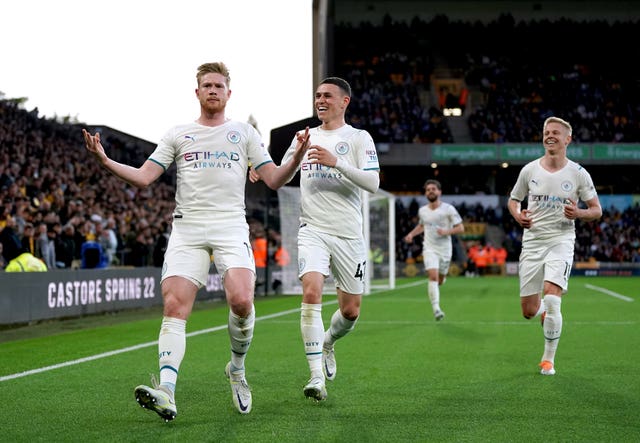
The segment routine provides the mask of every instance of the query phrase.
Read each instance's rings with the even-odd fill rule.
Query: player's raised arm
[[[278,189],[291,180],[295,174],[302,160],[310,145],[309,126],[306,129],[296,134],[297,143],[292,156],[287,162],[277,166],[273,163],[266,163],[254,171],[271,189]],[[254,175],[250,173],[250,180],[253,182],[257,181]]]
[[[152,183],[164,172],[163,168],[153,162],[147,160],[140,168],[137,168],[114,161],[108,157],[101,143],[100,135],[97,131],[93,136],[86,129],[82,129],[86,148],[97,160],[103,167],[122,180],[132,185],[143,189]]]

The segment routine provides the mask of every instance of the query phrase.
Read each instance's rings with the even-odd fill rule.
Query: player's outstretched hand
[[[108,160],[100,139],[100,133],[96,131],[95,135],[91,135],[89,132],[82,128],[83,135],[85,140],[86,149],[92,154],[103,164]]]
[[[310,147],[310,140],[309,127],[307,126],[304,131],[300,131],[296,133],[296,138],[297,142],[294,154],[295,158],[299,161],[301,161],[304,155]]]

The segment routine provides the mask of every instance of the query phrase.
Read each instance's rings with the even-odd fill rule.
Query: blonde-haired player
[[[562,294],[566,293],[574,255],[575,237],[575,219],[590,221],[601,218],[602,210],[591,176],[583,167],[567,158],[567,146],[571,143],[572,127],[568,122],[558,117],[548,117],[543,124],[543,144],[545,151],[543,156],[525,165],[520,172],[508,203],[509,212],[524,229],[522,247],[519,262],[520,296],[522,313],[526,320],[543,314],[544,351],[539,366],[542,375],[555,375],[555,356],[563,324],[561,309]],[[527,208],[523,210],[521,203],[527,198]],[[585,203],[586,208],[578,206],[579,199]]]

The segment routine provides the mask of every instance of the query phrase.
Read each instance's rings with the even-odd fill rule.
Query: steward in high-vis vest
[[[20,255],[9,262],[9,263],[5,269],[5,272],[44,272],[48,270],[46,264],[41,260],[30,253],[26,252]]]

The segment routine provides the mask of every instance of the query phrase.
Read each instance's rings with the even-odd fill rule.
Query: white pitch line
[[[99,354],[44,367],[4,376],[0,376],[0,382],[48,371],[104,358],[156,345],[158,345],[158,340],[141,344]],[[185,337],[190,337],[208,333],[227,329],[227,324],[188,333]],[[265,320],[282,316],[297,312],[300,309],[293,309],[268,315],[257,317],[256,321]],[[338,303],[333,301],[326,304]]]
[[[107,352],[65,362],[12,374],[4,376],[0,376],[0,382],[6,381],[27,376],[41,373],[69,366],[75,365],[100,359],[132,351],[141,349],[152,346],[157,345],[158,341],[154,341]],[[296,308],[264,316],[256,317],[256,321],[267,320],[299,312],[299,308]],[[197,331],[186,334],[186,337],[190,337],[208,333],[227,329],[227,324]],[[424,282],[413,283],[399,286],[395,289],[401,289],[407,287],[415,286]],[[337,304],[337,299],[323,303],[323,305]],[[374,293],[382,293],[390,290],[381,290]]]
[[[158,341],[154,341],[141,344],[86,357],[40,368],[38,368],[4,376],[0,376],[0,382],[37,374],[69,366],[75,365],[100,359],[157,345]],[[257,317],[256,321],[267,320],[299,312],[299,308],[296,308],[268,315]],[[603,288],[587,284],[586,287],[621,299],[627,301],[633,301],[633,299]],[[226,330],[227,324],[196,331],[186,334],[186,338],[212,332],[216,332],[222,330]],[[423,280],[395,287],[401,289],[425,284]],[[332,300],[322,304],[327,305],[336,304],[338,300]],[[520,324],[520,322],[499,322],[505,324]],[[382,290],[375,293],[381,293],[391,291],[389,290]],[[458,322],[461,324],[471,322]],[[521,323],[526,324],[526,322]]]
[[[596,286],[590,284],[586,284],[585,287],[592,290],[604,293],[613,297],[629,302],[633,302],[635,300],[634,299],[604,288]]]
[[[156,341],[141,344],[129,347],[103,353],[83,358],[69,361],[53,365],[4,376],[0,377],[0,382],[36,374],[60,368],[74,365],[107,357],[152,346],[158,342]]]

